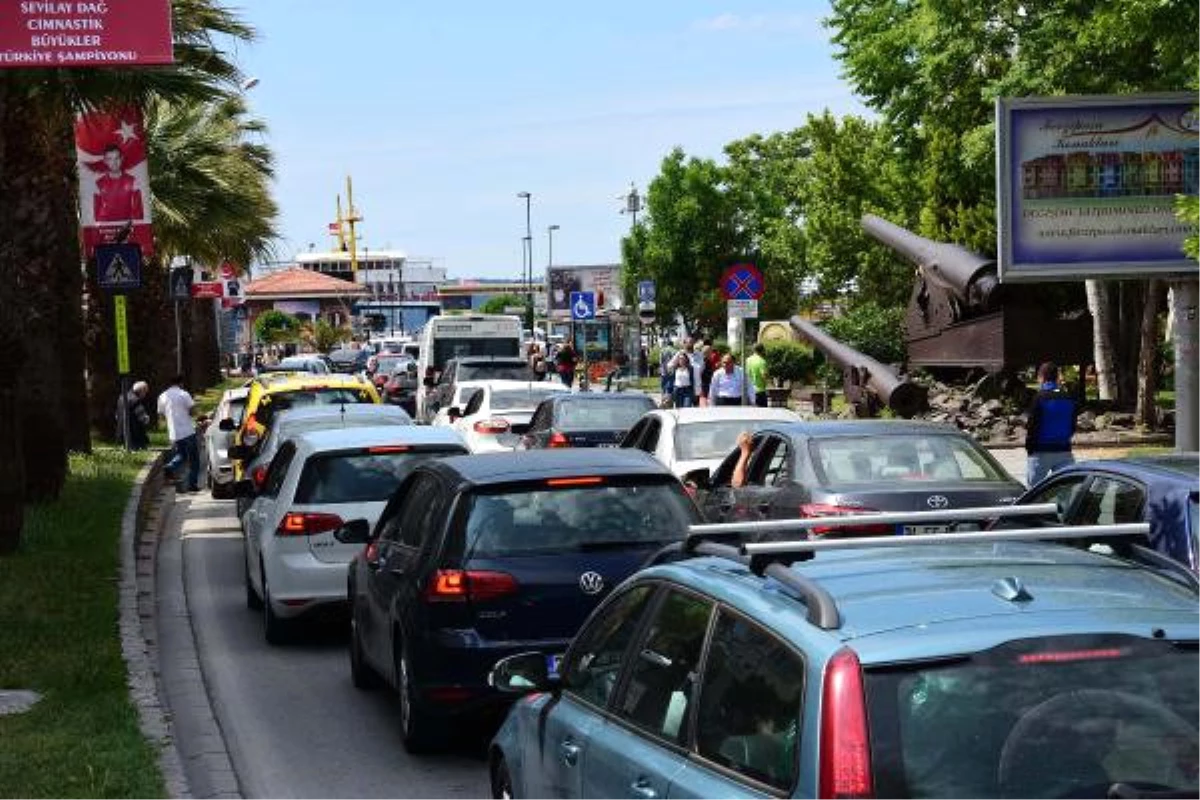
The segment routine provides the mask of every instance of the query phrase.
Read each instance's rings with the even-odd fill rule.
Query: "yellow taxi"
[[[297,373],[268,373],[258,377],[249,383],[249,392],[242,423],[234,437],[234,444],[257,449],[276,414],[288,409],[308,406],[365,403],[381,404],[381,398],[373,384],[367,378],[357,375]],[[239,459],[233,461],[235,481],[241,479],[243,460]]]

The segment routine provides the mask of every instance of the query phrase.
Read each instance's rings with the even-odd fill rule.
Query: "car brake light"
[[[474,423],[473,428],[476,432],[486,434],[501,434],[507,432],[510,428],[510,423],[506,420],[502,418],[490,418],[492,419],[481,420]]]
[[[561,478],[549,479],[545,481],[546,485],[550,487],[559,487],[580,486],[595,485],[602,484],[604,480],[601,476],[590,476],[588,477],[583,477]]]
[[[552,448],[560,448],[571,447],[570,442],[566,436],[560,432],[553,432],[548,439],[548,446]]]
[[[257,489],[261,489],[264,486],[267,474],[267,466],[257,466],[252,472],[251,477]]]
[[[290,512],[285,514],[276,531],[276,536],[291,536],[308,535],[333,531],[342,526],[343,520],[337,515],[324,513],[302,512]]]
[[[844,648],[834,654],[825,671],[822,695],[819,753],[819,796],[825,798],[866,798],[874,795],[864,690],[861,665],[854,651]]]
[[[366,452],[369,454],[384,454],[393,453],[406,452],[411,449],[409,446],[399,445],[386,445],[384,446],[375,446],[367,448]]]
[[[1120,658],[1126,656],[1128,651],[1124,648],[1101,648],[1097,649],[1032,653],[1024,654],[1018,657],[1018,663],[1023,664],[1062,663],[1092,660]]]
[[[868,514],[877,510],[863,507],[830,505],[826,504],[815,503],[801,505],[799,510],[802,517],[818,517],[841,516]],[[854,526],[818,526],[810,529],[814,535],[837,534],[889,534],[895,530],[895,526],[891,524],[862,524]]]
[[[425,589],[425,600],[431,602],[442,602],[487,601],[518,592],[518,584],[515,578],[508,573],[479,570],[438,569]]]

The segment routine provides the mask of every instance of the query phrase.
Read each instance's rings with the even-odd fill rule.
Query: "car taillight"
[[[571,446],[568,438],[560,432],[553,432],[548,439],[548,447],[555,448],[562,448]]]
[[[261,490],[265,484],[265,482],[267,475],[267,466],[258,466],[252,471],[251,476],[252,479],[256,488]]]
[[[873,787],[865,695],[860,662],[853,651],[843,648],[833,655],[825,670],[822,696],[819,751],[819,796],[825,798],[868,798],[874,795]]]
[[[853,506],[843,506],[816,503],[801,505],[799,510],[802,517],[818,517],[841,516],[868,514],[876,510],[868,508]],[[815,535],[838,534],[889,534],[895,531],[895,526],[891,524],[863,524],[854,526],[819,526],[809,529]]]
[[[427,602],[442,602],[487,601],[518,592],[519,587],[515,578],[510,574],[501,572],[478,570],[443,569],[435,572],[427,586],[424,595]]]
[[[276,536],[291,536],[308,535],[333,531],[342,526],[343,520],[337,515],[324,513],[302,512],[290,512],[285,514],[276,531]]]
[[[510,425],[507,420],[500,418],[491,418],[474,422],[473,429],[479,433],[495,435],[505,433],[510,429]]]

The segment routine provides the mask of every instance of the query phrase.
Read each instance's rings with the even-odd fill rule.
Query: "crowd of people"
[[[752,405],[766,408],[768,375],[764,347],[757,343],[744,368],[738,365],[732,353],[720,353],[709,339],[698,342],[689,336],[677,349],[665,345],[660,352],[660,385],[662,393],[677,408],[736,405]]]

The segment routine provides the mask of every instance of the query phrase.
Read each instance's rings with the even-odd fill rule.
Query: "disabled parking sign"
[[[585,320],[594,319],[596,310],[595,297],[595,292],[579,292],[570,292],[570,305],[571,315],[573,320]]]

